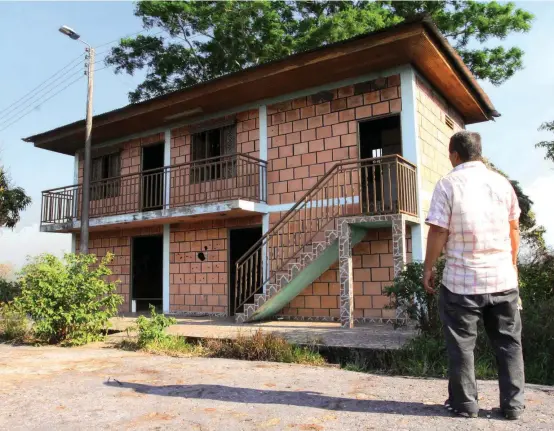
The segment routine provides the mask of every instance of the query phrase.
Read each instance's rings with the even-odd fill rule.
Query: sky
[[[531,11],[536,17],[530,33],[512,35],[502,42],[507,46],[517,45],[525,51],[525,68],[501,86],[496,87],[485,82],[481,84],[502,116],[495,121],[467,127],[482,134],[485,155],[512,178],[519,181],[533,200],[537,220],[547,228],[547,242],[554,247],[554,200],[551,196],[554,189],[554,164],[543,160],[543,153],[534,147],[535,143],[545,139],[553,139],[547,133],[536,131],[542,122],[554,120],[554,46],[552,42],[552,24],[554,20],[554,2],[520,2],[519,6]],[[129,2],[0,2],[0,51],[4,64],[0,71],[0,112],[84,52],[84,45],[72,40],[58,32],[60,25],[68,25],[80,33],[83,39],[93,46],[101,45],[142,30],[141,20],[133,15],[134,4]],[[86,82],[85,77],[0,133],[0,162],[7,168],[14,183],[24,188],[34,201],[31,207],[22,214],[22,219],[15,230],[0,229],[0,263],[10,262],[19,267],[25,262],[26,256],[48,251],[59,255],[70,250],[70,234],[39,233],[41,190],[73,184],[73,157],[37,149],[20,139],[25,137],[85,118]],[[94,92],[94,113],[98,114],[128,104],[127,94],[141,82],[141,76],[115,75],[110,67],[96,73]],[[99,53],[113,45],[98,48]]]

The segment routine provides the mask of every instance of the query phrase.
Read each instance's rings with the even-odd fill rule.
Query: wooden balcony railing
[[[267,162],[242,154],[234,154],[150,170],[91,182],[90,218],[117,215],[202,204],[215,203],[235,199],[242,199],[258,202],[267,202]],[[41,224],[65,223],[80,219],[82,192],[82,184],[42,191],[42,203]]]
[[[278,274],[286,269],[288,263],[296,262],[305,248],[318,238],[324,238],[325,230],[337,228],[334,224],[336,217],[363,215],[385,215],[403,213],[417,217],[417,175],[415,166],[398,155],[351,161],[335,164],[321,179],[249,250],[236,262],[235,301],[235,309],[237,310],[263,289],[264,285],[275,282]]]

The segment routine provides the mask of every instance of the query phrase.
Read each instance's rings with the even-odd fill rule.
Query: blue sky
[[[540,150],[534,150],[534,143],[547,138],[547,134],[536,130],[543,121],[554,120],[554,45],[551,41],[554,18],[554,2],[521,2],[520,6],[529,10],[537,16],[530,33],[511,36],[503,42],[507,45],[517,45],[525,50],[525,69],[498,88],[486,83],[481,83],[502,116],[496,121],[468,127],[482,133],[485,154],[499,167],[523,185],[524,189],[534,200],[537,219],[549,229],[548,242],[554,246],[554,200],[548,195],[554,188],[554,165],[543,160]],[[84,46],[60,34],[57,29],[64,24],[76,29],[89,44],[96,46],[142,30],[141,21],[133,15],[134,4],[130,2],[0,2],[0,35],[3,66],[0,70],[0,111],[22,96],[83,52]],[[15,183],[25,188],[34,200],[32,207],[23,214],[22,221],[14,231],[0,230],[0,263],[11,262],[19,266],[27,255],[45,251],[59,252],[70,249],[70,236],[58,234],[40,234],[38,230],[41,190],[72,184],[73,178],[73,158],[34,148],[31,144],[23,143],[20,139],[85,117],[86,83],[84,78],[34,111],[17,123],[0,133],[0,161],[8,169]],[[127,93],[141,81],[140,76],[116,75],[109,68],[98,72],[95,79],[94,112],[98,114],[128,104]]]

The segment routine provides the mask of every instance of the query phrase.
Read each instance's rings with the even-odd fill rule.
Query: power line
[[[19,99],[14,102],[2,110],[0,112],[0,116],[9,109],[13,106],[20,103],[30,95],[35,92],[45,84],[52,79],[72,65],[82,58],[86,54],[81,54],[73,60],[63,67],[56,72],[51,76],[45,80],[36,87],[31,90]],[[75,66],[71,67],[75,69]]]
[[[10,123],[4,126],[0,131],[1,132],[17,122],[24,117],[57,95],[78,81],[84,77],[82,76],[81,76],[76,79],[72,81],[60,90],[45,100],[44,100],[38,105],[33,106],[32,108]]]

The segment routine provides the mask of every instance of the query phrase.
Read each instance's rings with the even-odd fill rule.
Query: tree
[[[0,165],[0,227],[4,227],[13,228],[20,219],[20,212],[29,206],[31,202],[31,198],[25,194],[25,190],[19,187],[14,187],[11,183],[5,170]]]
[[[446,0],[397,2],[387,1],[317,1],[192,1],[186,2],[138,1],[134,14],[141,19],[145,30],[160,29],[159,33],[122,39],[106,58],[106,64],[115,66],[116,73],[126,72],[131,74],[147,67],[146,79],[128,97],[133,103],[186,87],[258,64],[390,26],[421,13],[429,13],[439,28],[458,51],[475,76],[499,85],[509,78],[522,67],[523,51],[517,47],[483,46],[490,38],[503,39],[513,32],[528,32],[534,15],[509,3]]]
[[[554,162],[554,140],[549,141],[542,141],[536,144],[536,148],[542,148],[546,149],[545,160],[549,160]],[[542,124],[539,128],[540,131],[546,131],[554,133],[554,121],[546,122]]]

